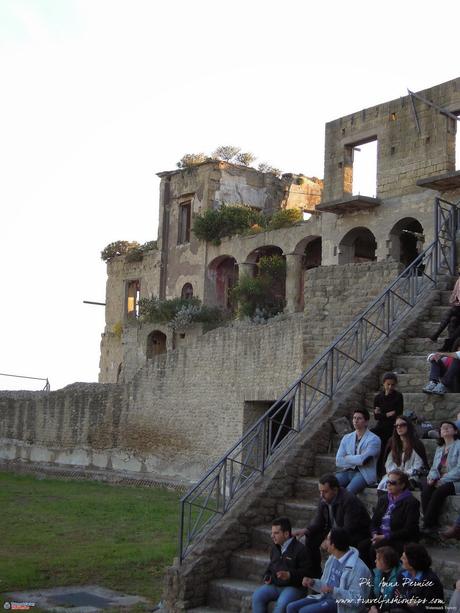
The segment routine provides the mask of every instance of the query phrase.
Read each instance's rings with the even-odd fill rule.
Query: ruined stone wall
[[[38,393],[0,393],[0,459],[30,461],[115,470],[146,471],[152,476],[186,481],[195,479],[234,443],[243,434],[243,424],[248,425],[248,417],[245,413],[245,401],[272,401],[285,390],[302,369],[302,316],[298,315],[257,327],[240,326],[217,329],[195,340],[192,345],[150,359],[129,385],[76,384],[50,394]],[[251,406],[250,419],[258,418]]]
[[[388,261],[332,266],[323,266],[307,271],[305,285],[305,299],[304,358],[306,363],[310,363],[326,349],[334,338],[344,330],[397,276],[402,269],[399,263]]]
[[[323,202],[340,199],[345,195],[351,193],[353,166],[353,147],[377,138],[378,144],[377,175],[377,198],[390,198],[417,191],[416,183],[417,179],[455,170],[455,121],[445,116],[436,109],[417,99],[413,100],[420,128],[418,131],[410,96],[405,96],[340,118],[326,124],[324,191]],[[438,106],[453,111],[460,110],[460,77],[446,83],[438,85],[418,93],[424,98]]]
[[[140,285],[140,297],[158,296],[160,279],[160,253],[156,249],[145,253],[141,261],[135,262],[128,262],[124,256],[115,258],[107,264],[106,302],[105,315],[106,324],[101,340],[100,368],[99,381],[105,383],[116,383],[120,372],[120,367],[124,361],[123,330],[127,324],[127,282],[139,279]]]

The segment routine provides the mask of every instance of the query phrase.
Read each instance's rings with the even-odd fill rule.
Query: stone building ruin
[[[460,77],[451,81],[336,119],[326,124],[324,180],[298,175],[277,176],[225,162],[209,161],[190,168],[160,173],[160,219],[157,249],[146,251],[137,262],[123,256],[114,257],[107,265],[106,324],[102,337],[99,384],[76,384],[51,393],[0,392],[0,461],[5,464],[71,467],[89,471],[123,472],[188,483],[193,481],[251,426],[330,342],[434,237],[433,200],[439,194],[454,202],[460,200],[460,172],[455,165],[457,120],[460,109]],[[181,331],[137,320],[139,298],[153,295],[165,298],[198,296],[205,304],[231,308],[228,291],[242,274],[253,275],[258,258],[265,253],[279,253],[286,260],[285,313],[263,325],[232,322],[207,332],[198,324]],[[243,203],[269,214],[285,207],[306,211],[305,220],[289,227],[223,239],[219,245],[198,241],[191,231],[194,215],[226,203]],[[375,194],[354,194],[353,174],[357,150],[376,140],[377,149]]]
[[[406,266],[433,237],[432,203],[433,189],[442,192],[445,184],[456,186],[458,179],[455,174],[456,115],[460,109],[460,94],[456,80],[351,114],[326,124],[324,181],[297,175],[285,175],[281,178],[249,168],[218,161],[205,162],[191,168],[157,173],[161,179],[158,250],[145,255],[141,262],[131,263],[121,256],[108,264],[106,323],[101,345],[100,383],[128,381],[148,358],[190,343],[200,331],[196,329],[176,334],[164,327],[144,324],[134,329],[124,325],[122,336],[113,332],[115,326],[128,323],[134,312],[136,299],[153,294],[162,298],[199,296],[205,304],[231,308],[229,293],[241,274],[253,275],[257,259],[264,253],[278,253],[286,259],[285,313],[302,312],[309,305],[304,290],[307,271],[319,266],[329,266],[363,262],[399,262]],[[237,236],[226,239],[218,246],[199,241],[191,231],[193,217],[210,208],[218,208],[224,203],[243,203],[269,214],[281,208],[298,208],[308,213],[309,218],[293,227],[249,236]],[[377,143],[375,194],[356,194],[353,185],[355,151],[371,142]],[[438,179],[447,174],[450,179]]]

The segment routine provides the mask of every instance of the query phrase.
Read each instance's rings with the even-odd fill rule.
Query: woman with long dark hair
[[[408,475],[412,487],[420,485],[420,477],[428,472],[429,466],[424,445],[417,435],[413,424],[411,420],[403,416],[397,416],[393,432],[386,451],[385,471],[386,473],[378,485],[378,490],[387,490],[388,474],[395,469],[399,469]]]

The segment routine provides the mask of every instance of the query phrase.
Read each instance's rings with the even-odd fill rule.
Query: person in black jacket
[[[321,573],[321,558],[320,545],[331,529],[336,527],[345,529],[350,537],[350,545],[356,547],[363,540],[370,537],[370,517],[362,501],[353,494],[341,487],[335,475],[328,474],[320,477],[318,486],[320,495],[320,499],[315,517],[308,527],[295,533],[297,537],[305,535],[306,546],[309,551],[314,568],[319,577]]]
[[[303,576],[319,576],[310,572],[314,572],[308,551],[292,534],[290,521],[286,516],[273,520],[271,533],[273,544],[270,554],[270,562],[263,576],[264,585],[255,590],[252,599],[252,607],[253,613],[266,613],[269,602],[276,601],[273,613],[284,613],[288,604],[305,596],[307,591],[302,585]]]
[[[387,444],[394,431],[395,422],[397,417],[403,414],[404,404],[403,394],[396,390],[398,381],[395,372],[388,372],[383,375],[383,390],[374,397],[374,417],[377,422],[376,426],[371,431],[381,438],[381,451],[377,467],[377,473],[380,478],[384,473],[384,465],[386,457],[386,450]]]
[[[387,494],[380,496],[373,516],[371,520],[371,528],[372,538],[362,541],[358,547],[361,559],[372,569],[375,565],[375,550],[383,545],[393,547],[400,555],[406,542],[419,540],[420,503],[412,494],[409,488],[409,476],[399,469],[395,469],[388,474],[387,489]]]
[[[397,578],[395,590],[389,610],[393,613],[412,613],[445,612],[445,605],[443,587],[438,577],[431,569],[431,559],[425,547],[416,543],[409,543],[405,545],[401,560],[403,568]]]

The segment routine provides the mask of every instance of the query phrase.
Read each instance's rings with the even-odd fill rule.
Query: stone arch
[[[193,296],[194,295],[193,291],[193,287],[191,283],[185,283],[181,291],[181,298],[183,299],[190,300]]]
[[[259,273],[259,268],[257,265],[262,257],[273,256],[275,255],[280,256],[286,261],[286,257],[283,253],[283,250],[279,247],[275,245],[266,245],[257,248],[248,254],[246,261],[243,265],[244,266],[245,274],[256,277]],[[273,295],[285,304],[286,302],[286,279],[278,279],[273,281],[272,287]]]
[[[390,258],[401,263],[406,267],[416,258],[423,249],[423,238],[424,231],[420,222],[416,219],[412,217],[405,217],[398,221],[392,228],[389,233],[388,254]]]
[[[147,359],[151,359],[158,355],[166,352],[166,343],[167,339],[166,335],[162,332],[158,330],[154,330],[149,334],[147,338],[147,342],[146,353]]]
[[[278,255],[283,256],[283,251],[281,247],[274,245],[265,245],[257,248],[250,252],[247,257],[245,263],[248,264],[256,265],[259,261],[261,257],[273,255]],[[255,266],[254,275],[257,275],[257,270]]]
[[[287,282],[286,295],[289,311],[302,311],[304,308],[304,288],[306,271],[321,265],[322,259],[322,241],[321,236],[308,236],[301,240],[296,246],[293,255],[287,257]]]
[[[375,253],[377,248],[377,245],[374,234],[367,228],[363,227],[356,227],[351,230],[344,236],[339,244],[338,255],[338,263],[342,264],[375,261],[376,257]]]
[[[238,281],[239,274],[239,270],[237,262],[234,257],[227,255],[223,255],[214,259],[208,266],[208,283],[211,303],[229,310],[234,311],[236,307],[231,296],[231,291]]]

